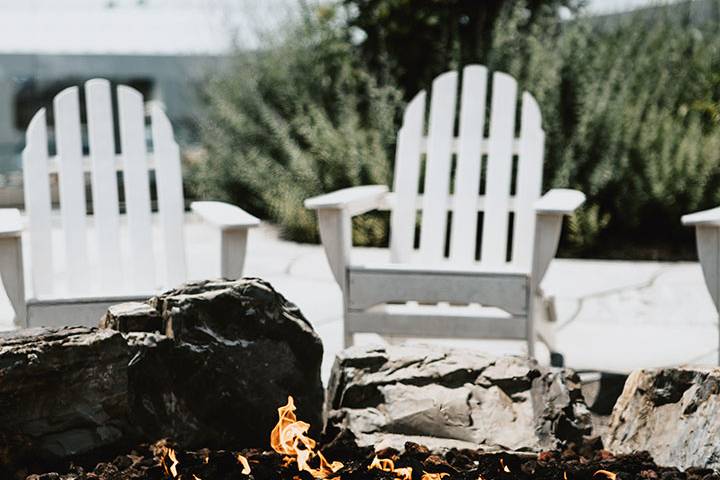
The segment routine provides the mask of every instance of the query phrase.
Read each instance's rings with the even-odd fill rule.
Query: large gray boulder
[[[235,281],[206,281],[190,283],[151,299],[145,304],[125,304],[111,308],[103,320],[103,325],[126,330],[132,357],[129,366],[129,399],[133,421],[146,439],[169,437],[188,448],[200,447],[231,448],[268,446],[270,432],[277,421],[277,408],[285,404],[289,394],[294,396],[299,416],[319,429],[322,423],[323,390],[320,373],[323,350],[321,340],[296,306],[288,301],[268,283],[258,279],[247,278]],[[154,329],[163,333],[146,333]]]
[[[616,453],[627,453],[639,450],[649,451],[657,464],[685,469],[691,467],[703,467],[720,469],[720,368],[667,368],[634,371],[627,379],[624,390],[614,408],[609,428],[604,437],[605,447]]]
[[[129,429],[128,376],[129,347],[121,334],[110,330],[100,330],[83,327],[68,327],[59,329],[36,328],[0,334],[0,466],[47,458],[62,458],[117,444],[125,440]]]
[[[354,432],[361,446],[401,448],[407,440],[427,445],[432,449],[439,450],[455,447],[540,451],[554,448],[562,442],[578,441],[591,430],[590,416],[581,393],[579,379],[572,371],[541,367],[534,361],[518,357],[493,357],[476,351],[430,346],[357,346],[341,352],[336,359],[329,384],[326,405],[327,422],[326,434],[331,437],[344,428]]]
[[[277,420],[277,408],[285,404],[289,395],[294,396],[299,416],[319,429],[321,425],[324,393],[320,377],[322,342],[299,310],[266,282],[256,278],[233,281],[207,281],[187,284],[142,303],[128,303],[111,307],[101,322],[104,328],[69,327],[57,329],[30,329],[0,334],[0,477],[5,478],[5,469],[43,460],[55,460],[133,446],[135,442],[171,438],[187,449],[204,447],[230,449],[268,446],[270,433]]]

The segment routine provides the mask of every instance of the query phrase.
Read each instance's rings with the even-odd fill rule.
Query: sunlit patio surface
[[[553,260],[543,285],[544,292],[556,298],[558,343],[568,366],[576,369],[627,373],[633,369],[689,364],[713,364],[717,362],[718,326],[716,315],[702,278],[699,264],[690,262],[650,262],[571,260]],[[335,355],[342,347],[341,296],[320,246],[294,243],[279,239],[277,228],[266,224],[250,233],[245,276],[257,276],[267,280],[280,292],[298,305],[322,338],[325,350],[323,375],[326,382]],[[191,278],[212,278],[218,270],[219,254],[217,233],[188,213],[186,233],[188,265]],[[414,340],[425,342],[437,342],[480,349],[495,353],[523,353],[525,342],[446,340]],[[382,260],[386,253],[381,249],[359,248],[354,251],[358,261]],[[4,297],[0,309],[0,329],[11,329],[12,309]],[[373,334],[357,337],[358,343],[383,341]],[[538,343],[538,357],[541,362],[548,363],[548,351]],[[53,235],[60,235],[58,217]],[[53,246],[59,250],[63,243],[58,241]]]

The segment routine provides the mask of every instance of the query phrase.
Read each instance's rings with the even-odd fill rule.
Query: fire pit
[[[422,445],[407,442],[403,452],[389,448],[378,452],[369,447],[358,447],[351,434],[343,434],[321,446],[308,435],[310,424],[296,419],[294,401],[290,396],[287,405],[278,408],[279,420],[269,436],[270,450],[247,449],[239,452],[203,449],[195,451],[185,451],[165,441],[139,448],[110,462],[102,462],[91,468],[78,465],[70,466],[65,474],[54,473],[28,476],[27,480],[126,480],[136,479],[159,480],[215,480],[234,479],[273,480],[307,480],[322,479],[369,480],[373,479],[392,480],[616,480],[716,480],[720,477],[710,469],[689,469],[685,473],[673,468],[659,468],[647,453],[615,456],[603,449],[598,439],[591,440],[582,445],[570,445],[562,451],[547,451],[536,454],[491,453],[466,449],[451,449],[443,455],[434,454]]]
[[[720,371],[671,369],[635,373],[629,378],[603,439],[594,434],[578,376],[570,370],[548,368],[522,357],[494,357],[476,351],[425,346],[357,346],[339,353],[326,392],[319,378],[323,344],[299,309],[261,279],[189,283],[142,303],[118,305],[110,309],[98,328],[36,329],[0,334],[0,480],[375,480],[720,480],[714,469],[720,468]]]

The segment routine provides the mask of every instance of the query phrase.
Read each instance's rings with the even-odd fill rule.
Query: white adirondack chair
[[[108,305],[143,298],[187,280],[184,238],[184,204],[179,150],[169,121],[159,104],[148,104],[151,127],[152,153],[148,152],[145,123],[146,112],[141,93],[127,86],[117,86],[117,103],[121,155],[116,155],[114,136],[111,88],[108,80],[94,79],[85,83],[85,95],[89,157],[83,155],[83,127],[80,116],[79,87],[69,87],[54,98],[54,137],[57,154],[50,157],[45,109],[39,110],[29,124],[23,158],[25,205],[27,214],[26,247],[30,251],[23,263],[23,223],[17,209],[0,210],[0,276],[16,314],[15,323],[21,327],[44,325],[95,325]],[[258,220],[237,207],[219,202],[195,202],[191,207],[198,215],[220,229],[221,275],[231,279],[242,274],[248,229],[259,224]],[[153,168],[155,172],[162,249],[157,264],[154,251],[149,172]],[[58,178],[62,236],[52,238],[50,176],[54,172]],[[119,216],[117,171],[122,171],[127,216]],[[93,216],[87,216],[85,173],[90,170]],[[54,242],[64,243],[63,254],[53,255]],[[27,297],[25,293],[24,274],[29,276]]]
[[[374,332],[386,336],[527,339],[528,354],[534,357],[534,340],[539,336],[554,352],[551,329],[536,329],[535,321],[541,301],[540,283],[557,248],[564,214],[569,215],[584,202],[584,194],[575,190],[553,189],[540,198],[544,141],[539,107],[527,91],[522,96],[519,137],[515,139],[516,81],[505,73],[493,74],[489,137],[484,139],[488,72],[482,65],[464,67],[459,112],[459,134],[455,135],[456,93],[458,89],[458,72],[440,74],[433,82],[427,135],[425,131],[426,92],[422,91],[408,104],[397,140],[393,191],[378,185],[353,187],[306,200],[305,207],[318,211],[320,234],[331,269],[344,295],[344,343],[351,346],[354,333]],[[391,209],[390,262],[382,264],[360,264],[351,262],[351,217],[375,209]],[[421,211],[419,248],[413,247],[418,211]],[[483,212],[481,240],[477,246],[478,211]],[[425,168],[423,194],[418,193],[423,163]],[[515,216],[509,239],[509,215]],[[484,194],[480,194],[482,176],[486,177]],[[517,155],[516,180],[512,176]],[[487,155],[484,176],[482,164]],[[512,254],[508,262],[508,244]]]
[[[715,208],[682,216],[681,221],[685,226],[695,226],[697,250],[699,259],[706,285],[716,308],[720,312],[720,207]],[[720,366],[720,347],[718,350],[718,363]]]

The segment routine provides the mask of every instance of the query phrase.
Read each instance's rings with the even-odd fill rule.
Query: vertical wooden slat
[[[47,132],[46,119],[46,112],[44,108],[39,110],[31,120],[26,133],[26,146],[22,153],[23,169],[24,203],[28,219],[28,228],[30,247],[31,281],[34,298],[41,298],[53,293],[53,261],[51,235],[51,203],[49,181]]]
[[[463,72],[457,164],[454,193],[455,200],[450,245],[450,257],[453,262],[468,263],[474,261],[477,224],[477,210],[482,158],[481,149],[484,135],[487,71],[485,67],[477,65],[465,67]]]
[[[420,245],[420,255],[423,261],[440,260],[443,256],[446,233],[452,145],[454,133],[454,122],[456,102],[457,78],[457,72],[445,72],[433,81],[427,150],[427,161],[425,175]]]
[[[123,273],[121,257],[119,223],[119,208],[117,178],[115,164],[115,150],[110,83],[104,79],[93,79],[85,83],[88,138],[90,151],[94,225],[99,258],[100,276],[103,293],[117,293],[123,284]]]
[[[140,291],[153,289],[155,285],[155,267],[152,243],[151,209],[143,106],[143,97],[138,91],[126,86],[117,87],[124,180],[124,189],[127,212],[131,257],[131,276],[134,288]]]
[[[87,290],[92,286],[87,276],[86,213],[86,204],[84,174],[82,159],[82,145],[78,88],[70,87],[59,93],[54,100],[54,111],[59,179],[59,192],[68,279],[68,289],[70,294],[87,294]]]
[[[186,263],[184,245],[184,206],[180,157],[179,148],[174,139],[172,127],[164,111],[157,103],[153,103],[151,109],[152,127],[159,215],[163,234],[166,271],[166,286],[171,287],[186,281]]]
[[[391,226],[390,239],[391,261],[396,262],[409,262],[413,247],[417,209],[416,202],[418,191],[421,157],[421,144],[423,134],[426,92],[421,90],[413,99],[406,108],[403,120],[403,125],[398,134],[398,143],[396,149],[394,180],[395,203],[391,215]]]
[[[492,95],[486,188],[486,194],[481,251],[481,263],[486,267],[497,267],[503,265],[506,261],[508,225],[509,200],[512,166],[512,147],[514,131],[517,86],[515,80],[507,74],[496,72],[493,76]]]
[[[535,227],[535,215],[533,207],[534,202],[540,197],[542,183],[544,143],[544,133],[541,126],[541,115],[540,110],[534,98],[528,92],[524,92],[522,99],[521,128],[519,143],[517,180],[515,206],[515,218],[513,234],[513,252],[512,263],[519,268],[530,269],[531,266]]]

